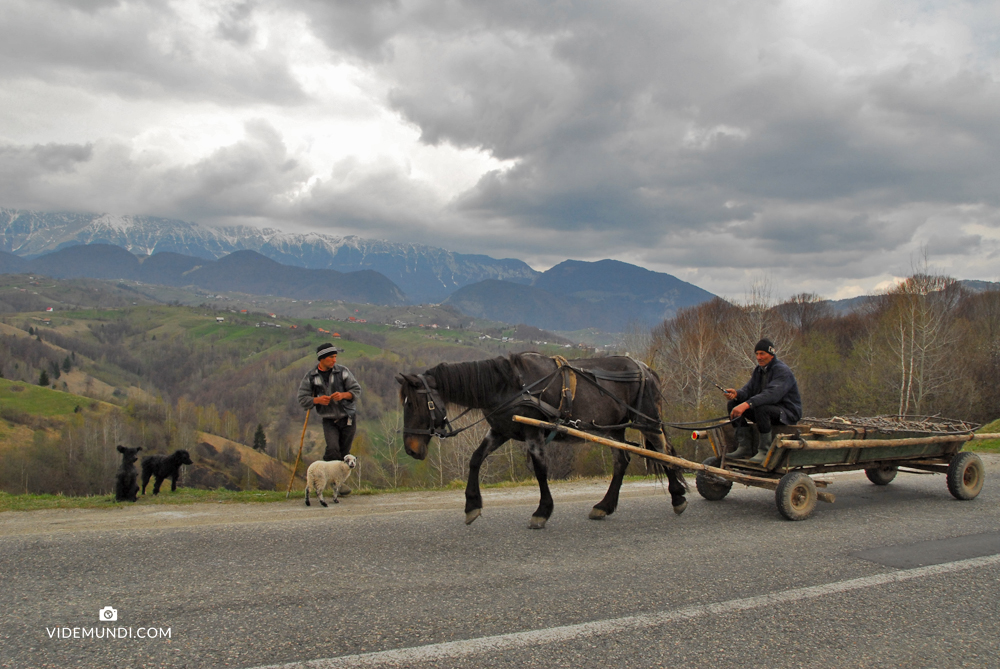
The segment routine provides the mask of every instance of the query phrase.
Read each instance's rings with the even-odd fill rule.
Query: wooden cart
[[[735,446],[733,429],[728,422],[709,429],[694,431],[692,438],[710,443],[713,455],[701,463],[655,452],[560,425],[515,415],[514,420],[627,451],[696,472],[696,489],[706,500],[717,501],[725,498],[735,483],[774,490],[778,510],[788,520],[802,520],[810,516],[818,501],[835,502],[835,495],[825,491],[830,482],[812,477],[834,472],[863,470],[874,485],[887,485],[894,479],[901,466],[912,471],[945,473],[949,492],[958,499],[969,500],[979,495],[985,480],[984,466],[978,454],[960,451],[964,444],[972,439],[998,439],[1000,434],[973,434],[974,425],[935,418],[885,417],[841,419],[806,419],[794,426],[775,426],[775,437],[764,461],[759,465],[746,460],[731,460],[724,456]]]

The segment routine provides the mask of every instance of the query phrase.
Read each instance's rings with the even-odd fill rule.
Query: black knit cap
[[[771,355],[776,355],[776,351],[773,344],[770,340],[766,338],[762,338],[756,345],[753,352],[761,351],[767,353]]]
[[[321,360],[326,357],[342,352],[342,349],[339,349],[331,343],[324,343],[317,347],[317,360]]]

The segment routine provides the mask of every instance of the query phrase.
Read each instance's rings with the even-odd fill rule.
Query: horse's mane
[[[457,363],[442,363],[427,370],[425,374],[434,378],[438,389],[445,401],[476,408],[484,408],[507,398],[518,389],[517,376],[512,365],[512,360],[505,357],[498,357],[490,359]]]

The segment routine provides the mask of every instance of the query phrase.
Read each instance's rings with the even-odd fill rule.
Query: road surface
[[[900,474],[891,485],[878,488],[856,473],[827,477],[837,498],[802,523],[782,520],[768,491],[737,486],[723,502],[706,502],[692,490],[686,514],[674,516],[666,490],[654,483],[627,483],[618,512],[602,522],[586,519],[607,485],[602,481],[561,482],[552,487],[557,509],[544,531],[526,529],[538,492],[532,487],[485,490],[483,517],[465,527],[462,491],[352,496],[327,509],[294,502],[260,505],[141,506],[110,510],[67,510],[0,513],[0,667],[139,667],[388,666],[411,667],[754,667],[980,667],[1000,665],[1000,457],[987,456],[987,484],[978,499],[963,503],[950,497],[942,475]],[[113,623],[99,617],[107,606],[118,612]]]

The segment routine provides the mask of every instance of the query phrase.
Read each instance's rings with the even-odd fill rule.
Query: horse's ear
[[[124,446],[118,445],[117,448],[118,452],[124,453],[125,451],[123,447]]]
[[[136,450],[139,451],[143,450],[144,449],[140,446],[141,447],[137,447]]]
[[[405,385],[408,381],[402,373],[396,373],[395,378],[400,385]]]

